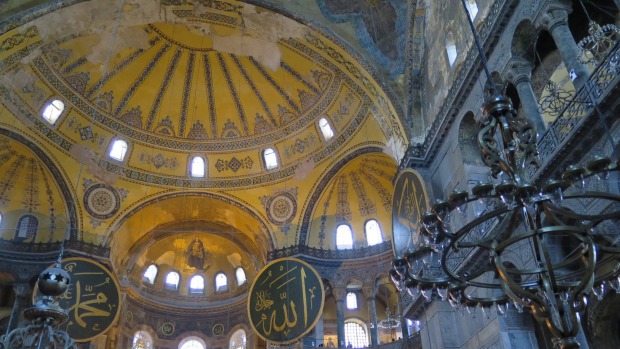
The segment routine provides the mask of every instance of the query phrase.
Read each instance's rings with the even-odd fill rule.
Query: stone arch
[[[518,24],[514,32],[511,45],[511,55],[522,58],[532,63],[535,61],[535,45],[538,34],[537,30],[533,23],[529,20],[524,20]]]
[[[461,153],[462,159],[465,164],[469,164],[482,165],[479,148],[477,140],[477,135],[479,130],[479,126],[475,119],[474,113],[471,111],[467,111],[461,121],[459,128],[459,135],[458,142]]]

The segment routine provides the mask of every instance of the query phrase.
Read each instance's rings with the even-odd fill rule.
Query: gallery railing
[[[388,240],[376,245],[365,247],[349,249],[335,250],[296,245],[275,250],[268,252],[268,259],[272,260],[285,257],[289,257],[297,255],[304,255],[321,259],[350,259],[370,257],[378,255],[392,250],[391,241]]]

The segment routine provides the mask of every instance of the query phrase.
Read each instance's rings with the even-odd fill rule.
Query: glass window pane
[[[365,328],[359,324],[354,322],[346,322],[345,325],[345,340],[347,347],[350,343],[353,348],[360,348],[367,347],[369,344],[368,337]]]
[[[206,349],[205,343],[200,338],[196,337],[188,337],[180,343],[179,349]]]
[[[54,125],[64,109],[64,104],[62,101],[58,100],[53,100],[52,102],[47,105],[44,109],[42,113],[42,117],[51,124]]]
[[[230,340],[229,349],[246,349],[246,345],[247,339],[245,331],[242,329],[238,329],[240,330],[235,331]]]
[[[216,288],[216,292],[222,291],[226,291],[228,289],[227,284],[227,278],[225,274],[221,273],[219,273],[218,275],[217,273],[215,280]]]
[[[333,137],[334,133],[329,123],[326,118],[321,118],[319,121],[319,126],[321,130],[323,136],[326,141],[331,139]]]
[[[110,150],[109,156],[113,159],[120,161],[123,161],[127,151],[128,147],[127,143],[125,141],[121,140],[115,140]]]
[[[151,336],[146,332],[144,331],[137,331],[134,336],[133,338],[132,349],[151,349],[153,345]]]
[[[176,272],[171,272],[167,274],[165,282],[166,287],[170,289],[175,289],[175,291],[178,287],[180,277],[178,273]]]
[[[379,244],[383,242],[382,237],[382,235],[380,227],[377,221],[373,219],[368,221],[365,226],[366,235],[367,239],[368,246],[371,246]]]
[[[466,6],[469,13],[471,19],[474,19],[476,16],[478,12],[478,8],[477,4],[475,0],[469,0],[466,2]]]
[[[190,280],[190,292],[195,293],[201,293],[204,289],[204,279],[202,276],[198,275],[194,275]]]
[[[155,280],[158,270],[157,266],[153,265],[150,265],[145,271],[143,275],[143,280],[151,284],[153,284]]]
[[[353,310],[357,309],[358,305],[357,304],[357,297],[355,293],[351,292],[350,291],[347,295],[346,300],[347,309]]]
[[[246,283],[246,275],[243,269],[242,268],[238,268],[237,267],[236,272],[237,285],[240,286]]]
[[[263,154],[266,168],[268,170],[278,167],[278,165],[277,156],[275,152],[276,151],[271,148],[267,148],[264,152]]]
[[[190,176],[196,178],[201,178],[205,177],[205,162],[203,158],[199,156],[195,156],[197,157],[193,157],[191,163]]]
[[[339,249],[353,249],[353,238],[351,228],[347,225],[343,224],[343,225],[338,226],[337,230],[336,243],[336,247]]]

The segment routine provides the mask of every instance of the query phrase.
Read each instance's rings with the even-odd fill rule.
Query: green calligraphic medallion
[[[119,316],[120,304],[120,287],[115,277],[102,265],[89,259],[76,257],[64,259],[61,267],[70,274],[71,283],[66,293],[60,296],[58,300],[60,306],[68,311],[69,319],[59,327],[64,330],[77,342],[86,342],[107,331],[114,323]],[[34,294],[35,299],[40,296],[36,288]]]
[[[321,316],[325,298],[322,280],[316,270],[304,261],[294,258],[283,258],[274,261],[265,266],[258,274],[250,290],[248,302],[248,313],[253,330],[263,339],[272,343],[287,344],[297,341],[312,330]]]
[[[414,249],[418,242],[417,228],[420,217],[428,210],[426,188],[421,176],[417,172],[410,169],[405,169],[399,173],[396,179],[394,187],[393,205],[392,218],[393,226],[392,230],[393,234],[392,238],[394,250],[396,256],[402,256],[405,251]]]

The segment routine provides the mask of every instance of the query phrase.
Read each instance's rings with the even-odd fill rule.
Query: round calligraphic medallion
[[[106,332],[116,321],[120,312],[120,287],[115,277],[102,265],[90,259],[76,257],[62,260],[62,268],[69,273],[71,280],[68,290],[62,295],[58,297],[59,306],[68,311],[69,319],[58,327],[67,332],[71,338],[78,342],[86,342]],[[41,296],[36,288],[33,295],[35,300]]]
[[[399,256],[405,251],[416,248],[418,241],[418,235],[417,228],[420,217],[428,210],[426,188],[422,178],[415,170],[408,169],[399,172],[395,182],[394,188],[392,218],[393,227],[392,230],[392,238],[395,255]]]
[[[219,324],[216,324],[212,327],[212,331],[213,335],[218,336],[222,335],[224,332],[224,327],[223,325],[218,323]]]
[[[91,216],[97,219],[106,219],[111,217],[119,210],[121,201],[120,196],[116,190],[110,186],[103,184],[94,184],[87,189],[84,195],[84,204],[87,211]]]
[[[284,192],[272,197],[268,200],[267,207],[268,217],[271,222],[278,225],[282,225],[287,224],[291,222],[296,212],[297,208],[296,200],[292,194]]]
[[[295,258],[283,258],[271,262],[262,269],[254,280],[249,293],[248,306],[248,313],[253,330],[263,339],[270,342],[281,344],[288,344],[298,340],[312,330],[321,316],[325,298],[323,284],[321,278],[316,270],[306,262]]]
[[[175,327],[173,323],[169,322],[164,322],[161,327],[161,331],[164,335],[169,336],[175,333]]]

